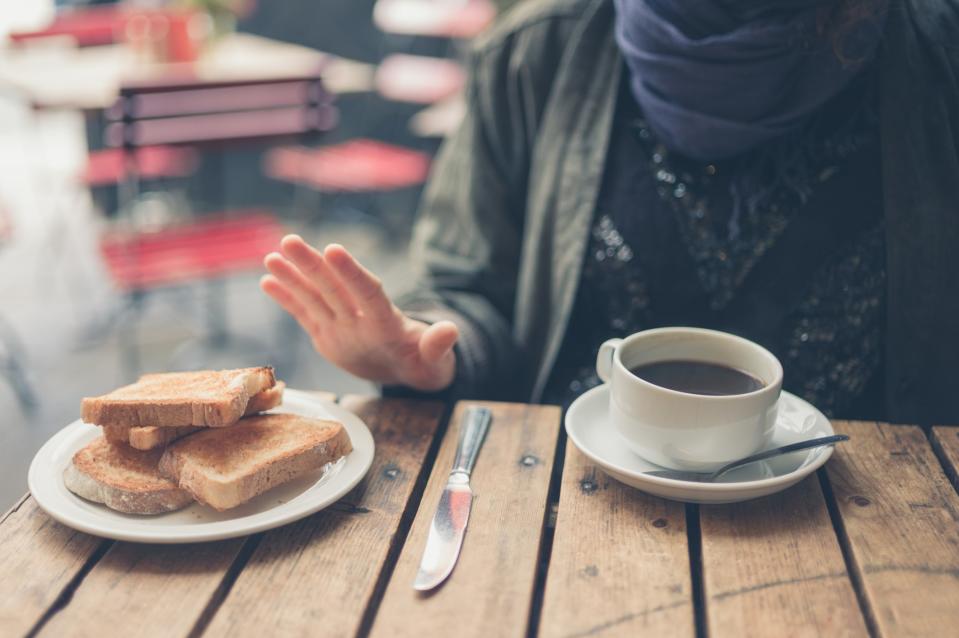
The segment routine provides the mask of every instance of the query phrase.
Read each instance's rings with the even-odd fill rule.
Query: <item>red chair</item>
[[[198,154],[195,149],[169,146],[151,146],[137,149],[134,155],[135,166],[132,172],[141,179],[150,180],[184,178],[194,173],[198,164]],[[123,182],[129,177],[127,163],[122,149],[109,148],[90,153],[81,175],[82,182],[90,187],[114,186]]]
[[[160,287],[188,284],[196,281],[220,277],[243,271],[261,270],[263,257],[276,248],[284,233],[283,227],[273,215],[265,211],[252,210],[206,217],[194,222],[172,225],[157,231],[148,233],[117,230],[106,233],[101,240],[101,250],[112,278],[121,289],[129,292]]]
[[[315,141],[321,133],[335,126],[336,116],[332,95],[325,91],[318,71],[310,75],[259,79],[204,82],[188,74],[126,85],[121,88],[119,101],[106,112],[105,140],[110,154],[100,159],[100,171],[90,168],[86,175],[91,178],[118,178],[122,198],[121,207],[130,204],[138,192],[140,180],[151,175],[183,174],[190,169],[197,149],[214,149],[236,144],[269,144],[292,141]]]
[[[273,150],[265,157],[265,172],[275,179],[309,187],[322,192],[341,192],[358,193],[374,191],[386,191],[415,186],[424,182],[429,172],[430,157],[425,153],[368,139],[357,139],[337,145],[313,149],[302,147],[284,147]]]
[[[184,166],[182,152],[244,144],[261,144],[292,141],[315,142],[319,135],[333,126],[337,117],[330,94],[326,92],[318,74],[283,78],[205,83],[190,77],[170,77],[159,81],[123,86],[118,103],[107,112],[106,142],[120,158],[119,168],[114,158],[105,173],[120,177],[121,210],[128,210],[138,192],[140,180],[153,171],[165,173]],[[284,231],[278,219],[269,211],[236,211],[208,215],[162,229],[135,229],[102,236],[102,254],[117,287],[128,293],[135,313],[146,294],[155,289],[205,281],[213,287],[228,275],[260,268],[263,257],[276,247]],[[218,347],[226,343],[226,315],[218,295],[209,295],[210,341]],[[134,377],[139,368],[137,344],[127,342],[124,352],[128,376]]]
[[[393,215],[394,207],[383,208],[381,199],[384,194],[418,187],[424,183],[429,173],[431,157],[426,153],[370,139],[355,139],[339,144],[317,148],[299,146],[283,147],[272,150],[264,157],[264,172],[272,178],[295,185],[294,206],[305,220],[314,220],[321,209],[320,197],[328,194],[335,202],[321,208],[334,216],[345,216],[352,224],[369,224],[391,237],[407,231],[408,219],[400,219]],[[410,190],[400,196],[417,196]]]

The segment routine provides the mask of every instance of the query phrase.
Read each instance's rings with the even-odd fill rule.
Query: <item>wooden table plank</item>
[[[705,608],[709,635],[713,637],[767,635],[775,627],[789,634],[792,627],[799,635],[845,636],[868,636],[867,628],[854,591],[817,477],[813,475],[785,492],[768,497],[736,504],[700,506],[700,520]]]
[[[932,433],[931,441],[937,454],[942,461],[946,471],[954,487],[959,491],[959,427],[948,427],[938,426],[933,428]]]
[[[117,542],[88,575],[65,608],[54,615],[39,634],[52,637],[69,636],[97,638],[104,636],[187,636],[200,617],[246,540],[241,538],[220,542],[183,545],[153,545]]]
[[[850,435],[851,442],[840,447],[826,468],[847,539],[852,566],[862,586],[875,629],[882,636],[931,636],[959,625],[959,497],[947,479],[922,430],[918,427],[856,422],[836,422],[836,430]]]
[[[682,504],[643,494],[608,477],[571,444],[567,443],[559,506],[540,623],[540,635],[545,637],[620,636],[693,636],[695,632],[685,511]]]
[[[44,513],[30,496],[26,496],[4,516],[0,530],[0,636],[23,635],[35,625],[91,559],[106,541],[71,529],[56,522]]]
[[[459,637],[526,636],[547,504],[549,486],[561,415],[558,407],[494,403],[480,403],[493,409],[493,422],[471,478],[474,497],[469,523],[459,561],[451,577],[440,588],[424,596],[411,588],[425,545],[428,531],[453,462],[459,429],[459,418],[470,403],[461,402],[457,407],[435,463],[424,496],[373,625],[372,636],[382,637],[455,635]]]
[[[224,583],[229,569],[238,558],[248,538],[239,538],[221,542],[178,545],[157,545],[117,542],[86,577],[66,607],[53,615],[40,632],[41,636],[100,636],[104,635],[173,636],[187,636],[203,617],[208,605]],[[327,393],[310,393],[318,398],[331,399]]]
[[[252,636],[351,636],[357,634],[384,569],[388,569],[392,546],[404,536],[396,537],[403,515],[415,500],[412,496],[425,459],[443,411],[443,405],[434,403],[347,397],[342,404],[362,417],[372,430],[376,443],[376,455],[368,477],[336,506],[297,523],[267,533],[212,620],[208,630],[209,635]]]

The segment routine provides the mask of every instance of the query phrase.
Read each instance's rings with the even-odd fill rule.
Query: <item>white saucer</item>
[[[369,429],[357,416],[337,405],[288,388],[284,393],[282,405],[269,412],[294,413],[309,417],[334,419],[342,422],[352,441],[353,450],[349,455],[330,465],[320,474],[312,474],[271,490],[232,510],[221,513],[198,503],[172,513],[152,516],[127,515],[78,497],[65,488],[62,477],[65,468],[75,452],[100,435],[100,428],[76,420],[46,442],[33,459],[28,476],[29,490],[39,506],[53,518],[72,528],[95,535],[119,540],[158,543],[181,543],[218,540],[246,535],[287,524],[327,507],[351,490],[366,474],[373,462],[374,442]]]
[[[608,419],[609,397],[608,385],[602,385],[588,391],[576,399],[565,414],[565,427],[569,438],[580,451],[615,479],[639,490],[668,499],[702,504],[739,502],[779,492],[795,484],[822,466],[832,456],[833,446],[799,451],[740,468],[724,475],[715,483],[699,483],[648,476],[642,473],[663,468],[645,460],[628,449]],[[776,429],[768,448],[772,448],[811,438],[834,435],[833,427],[825,416],[809,403],[783,390],[779,402]]]

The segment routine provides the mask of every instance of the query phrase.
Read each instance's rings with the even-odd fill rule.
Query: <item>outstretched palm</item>
[[[295,235],[288,235],[281,241],[281,253],[272,253],[263,260],[270,273],[261,279],[261,288],[294,317],[309,335],[316,350],[333,363],[351,373],[372,381],[391,384],[400,384],[427,391],[439,390],[451,384],[455,369],[455,358],[452,349],[458,337],[458,330],[453,323],[445,321],[430,325],[407,317],[387,297],[379,280],[361,265],[341,246],[332,244],[321,254]]]

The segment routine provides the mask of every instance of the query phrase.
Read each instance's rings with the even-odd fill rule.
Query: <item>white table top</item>
[[[224,37],[210,45],[193,64],[146,63],[138,59],[129,47],[123,44],[83,48],[62,45],[14,47],[0,50],[0,91],[6,85],[38,107],[89,110],[107,108],[115,100],[123,81],[145,80],[187,70],[203,81],[284,77],[309,73],[325,62],[324,83],[334,93],[362,92],[372,90],[374,69],[371,65],[330,55],[310,48],[244,33],[236,33]]]
[[[373,19],[375,25],[386,33],[469,39],[477,35],[494,21],[496,14],[496,6],[488,0],[378,0],[374,6]]]

